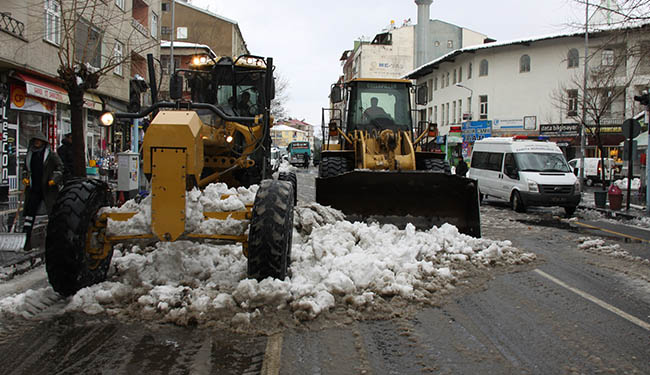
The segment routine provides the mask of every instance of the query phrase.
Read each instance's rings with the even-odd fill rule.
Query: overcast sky
[[[321,108],[328,105],[327,97],[330,85],[335,82],[342,71],[339,59],[344,50],[353,48],[353,42],[362,36],[372,37],[388,26],[393,19],[399,27],[406,18],[417,24],[417,8],[413,0],[340,0],[318,1],[290,0],[191,0],[191,3],[233,20],[238,23],[251,54],[273,57],[278,70],[289,82],[289,101],[286,108],[292,117],[305,120],[319,128],[321,123]],[[438,19],[485,34],[493,39],[506,40],[566,31],[568,23],[577,22],[584,17],[584,10],[576,6],[573,0],[435,0],[431,6],[430,19]]]

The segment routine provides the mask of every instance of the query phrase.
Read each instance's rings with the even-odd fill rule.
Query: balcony
[[[148,37],[148,31],[147,27],[142,24],[137,20],[136,19],[132,19],[131,24],[132,22],[132,26],[146,37]]]
[[[0,12],[0,30],[5,32],[18,38],[24,41],[27,41],[24,36],[25,27],[23,23],[11,17],[9,13]]]

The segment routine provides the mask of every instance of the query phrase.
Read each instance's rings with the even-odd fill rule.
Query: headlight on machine
[[[537,183],[533,181],[528,181],[528,188],[529,192],[539,192],[539,187]]]
[[[574,184],[574,193],[580,192],[581,189],[580,180],[576,180],[576,182]]]

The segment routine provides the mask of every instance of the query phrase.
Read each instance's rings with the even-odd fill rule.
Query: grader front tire
[[[289,181],[265,180],[261,183],[254,202],[249,232],[248,253],[248,276],[260,281],[268,277],[272,277],[282,280],[288,275],[288,268],[290,260],[293,226],[293,210],[294,206],[293,187]]]
[[[82,288],[104,281],[109,267],[112,255],[112,248],[109,253],[99,256],[87,246],[103,247],[103,243],[96,243],[101,237],[103,228],[95,228],[97,214],[100,208],[110,205],[112,201],[108,185],[100,180],[90,179],[79,179],[68,182],[58,196],[48,223],[45,255],[47,272],[49,281],[55,291],[64,296],[72,295]]]

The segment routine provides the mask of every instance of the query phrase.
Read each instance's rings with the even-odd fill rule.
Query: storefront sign
[[[17,85],[11,85],[11,109],[43,113],[50,114],[54,114],[54,102],[35,97],[27,96],[24,88]]]
[[[471,121],[462,123],[462,137],[464,142],[474,142],[481,139],[492,136],[492,121]]]
[[[540,135],[557,136],[578,136],[579,124],[540,124]]]
[[[9,140],[9,128],[7,112],[7,101],[4,96],[0,100],[0,117],[2,129],[2,136],[0,140],[1,163],[1,167],[0,186],[7,186],[9,183],[9,154],[8,150]]]
[[[497,119],[492,122],[492,127],[494,130],[503,129],[523,129],[524,127],[524,123],[523,119],[519,118],[521,119]]]

